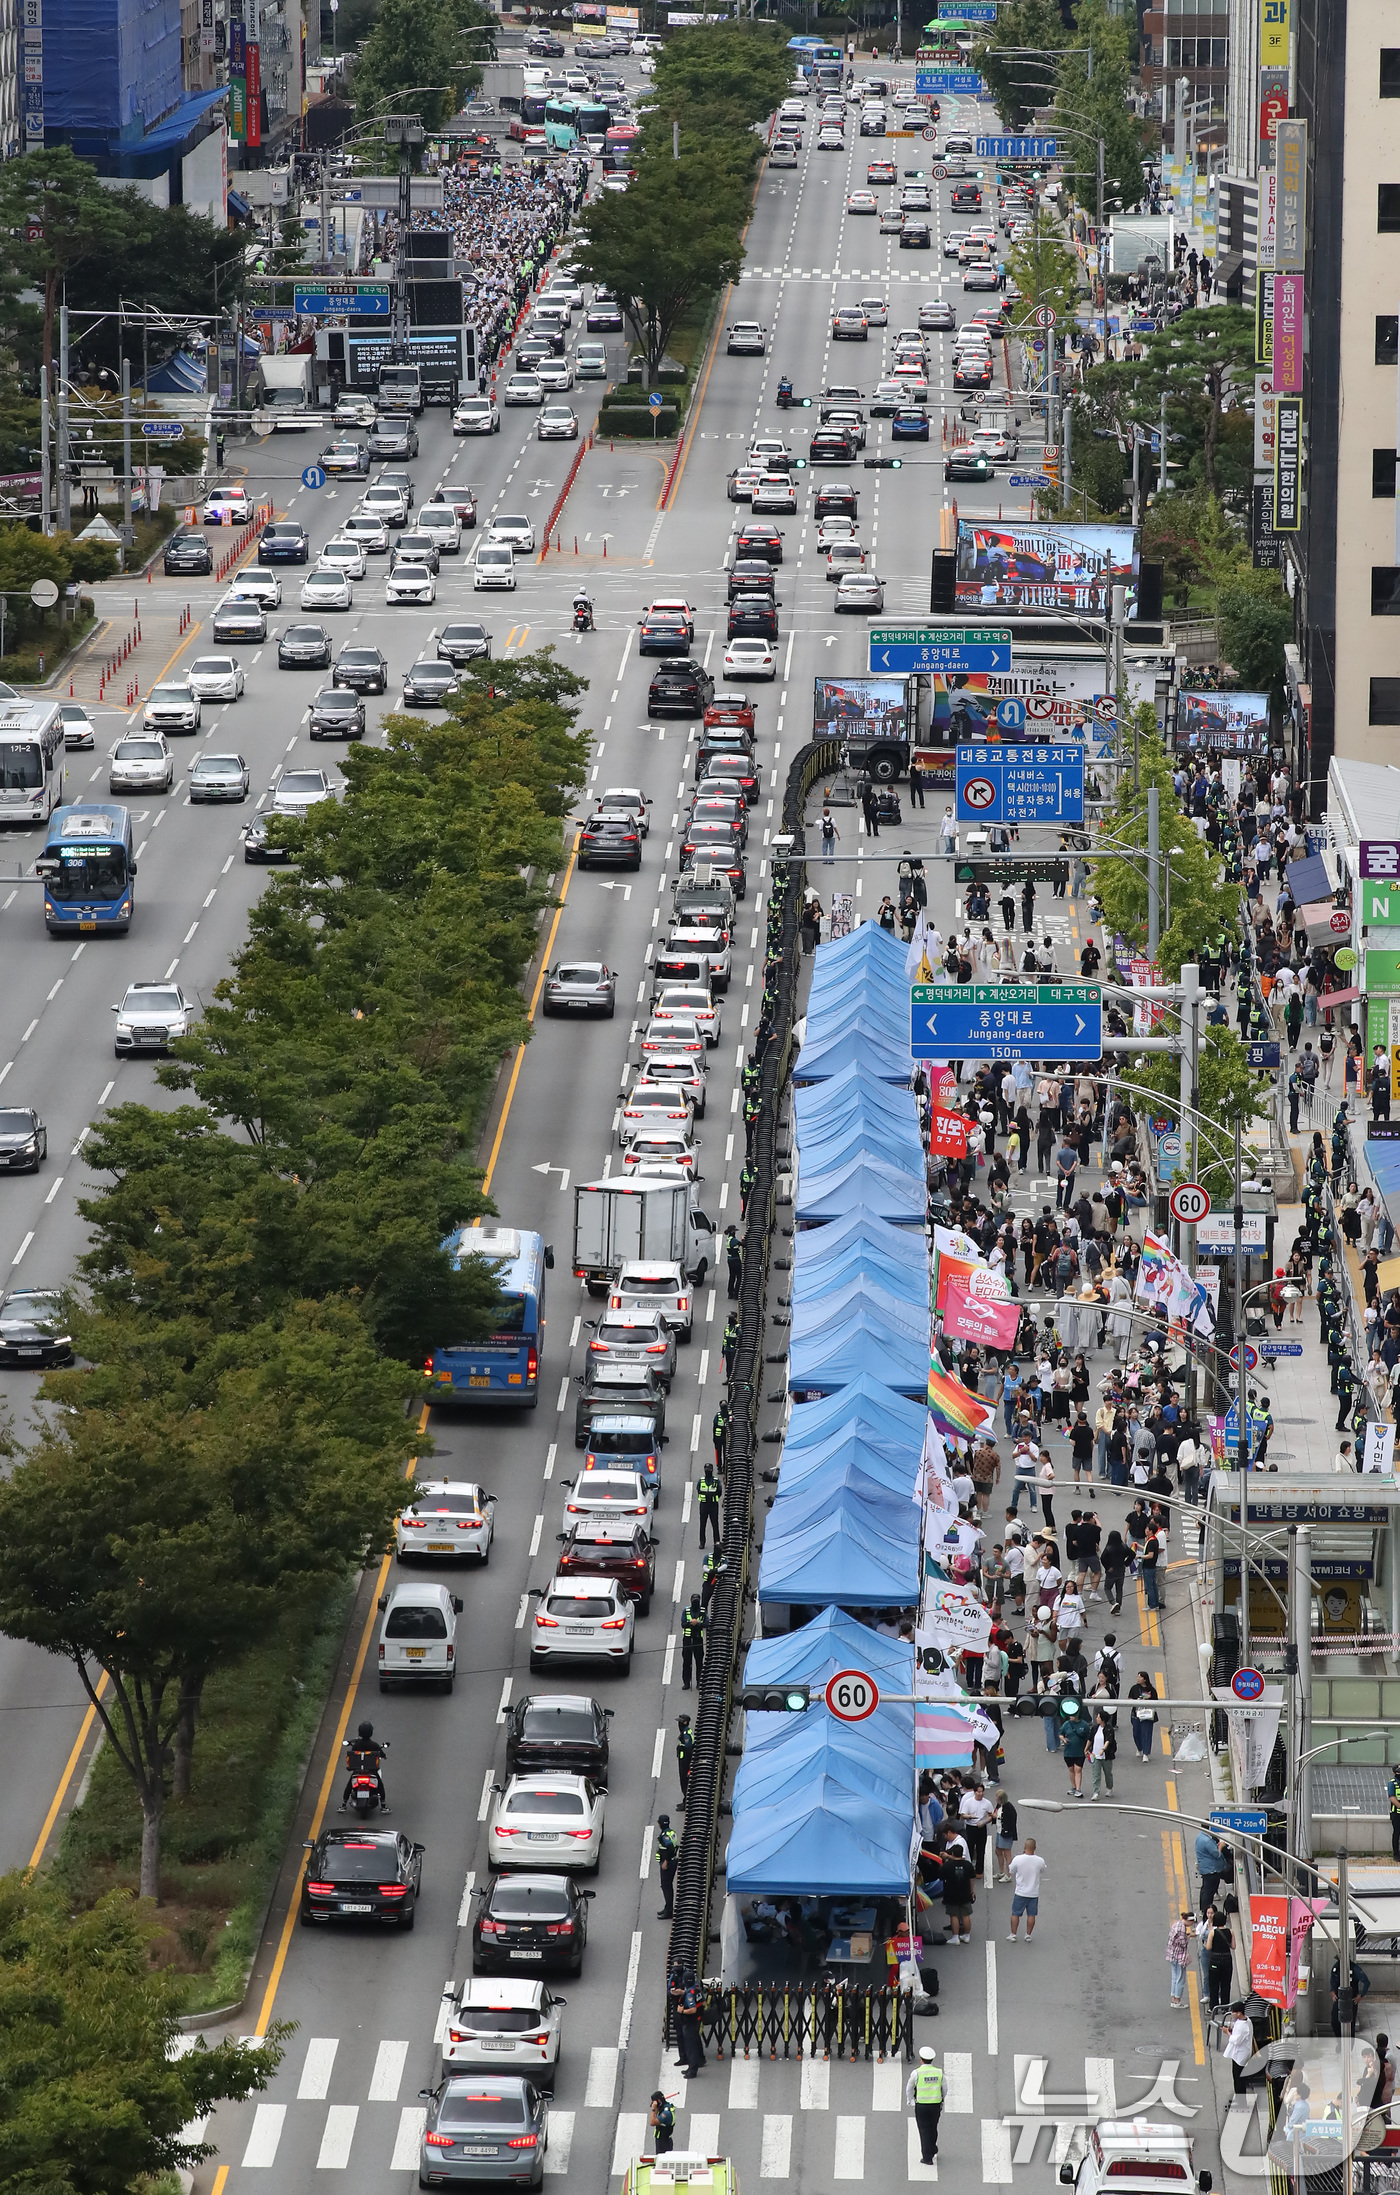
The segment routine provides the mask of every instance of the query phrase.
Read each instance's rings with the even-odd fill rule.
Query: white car
[[[372,514],[359,512],[343,521],[339,539],[353,539],[364,549],[366,556],[386,554],[389,548],[389,533],[381,518]]]
[[[575,348],[574,360],[575,372],[578,379],[606,378],[607,372],[606,344],[602,341],[589,339],[578,343]]]
[[[318,769],[283,770],[276,783],[270,813],[288,816],[304,816],[312,806],[335,796],[335,789],[325,771]]]
[[[266,609],[280,607],[283,599],[282,584],[279,576],[268,568],[252,567],[238,575],[229,588],[224,601],[249,600],[258,602]]]
[[[577,439],[579,431],[578,419],[569,405],[548,405],[541,411],[537,424],[536,432],[538,440],[553,439]]]
[[[838,582],[834,602],[836,612],[849,611],[867,615],[884,610],[884,588],[877,575],[865,572],[852,572],[842,576]]]
[[[795,481],[786,472],[763,473],[753,487],[750,498],[751,507],[755,514],[766,512],[796,513],[797,507],[797,495]]]
[[[171,1040],[188,1034],[194,1017],[194,1008],[179,986],[163,982],[141,982],[129,986],[121,1002],[111,1007],[117,1018],[114,1049],[118,1057],[145,1051],[163,1051]]]
[[[597,1872],[603,1849],[606,1794],[585,1777],[570,1775],[515,1775],[503,1789],[497,1785],[488,1820],[487,1865],[494,1868],[547,1867],[552,1871],[575,1870]]]
[[[729,642],[725,649],[722,666],[725,677],[774,679],[777,674],[775,649],[772,643],[762,638],[739,636]]]
[[[475,2070],[484,2076],[521,2075],[539,2087],[553,2088],[561,2048],[563,1999],[540,1982],[521,1977],[479,1977],[464,1980],[459,1989],[450,1984],[444,1995],[448,2008],[441,2050],[443,2075]]]
[[[373,427],[377,418],[376,407],[371,399],[344,393],[337,402],[333,416],[333,425],[338,428]]]
[[[333,566],[343,571],[348,578],[356,580],[366,577],[367,555],[365,544],[352,534],[338,534],[327,541],[321,550],[318,561],[320,567]]]
[[[631,1261],[623,1263],[608,1299],[609,1309],[659,1309],[679,1341],[688,1341],[691,1335],[694,1311],[694,1292],[679,1263],[671,1261]]]
[[[109,787],[110,791],[169,791],[173,783],[174,765],[172,753],[163,735],[157,733],[119,740],[112,752],[109,765]]]
[[[493,434],[500,430],[500,413],[497,405],[485,396],[467,398],[460,403],[453,415],[451,429],[453,435],[458,437],[470,434]]]
[[[767,331],[763,325],[755,322],[740,321],[730,325],[727,336],[727,352],[731,355],[764,355],[766,351]]]
[[[366,492],[358,507],[358,513],[375,517],[389,527],[402,529],[407,526],[409,514],[408,500],[402,489],[378,483]]]
[[[315,567],[302,583],[299,600],[301,609],[307,611],[350,610],[353,606],[353,588],[351,580],[344,571],[333,565]]]
[[[818,527],[816,545],[818,553],[825,553],[835,542],[849,542],[856,539],[855,521],[846,515],[834,514],[822,519]]]
[[[235,701],[241,698],[245,689],[245,675],[241,664],[231,655],[211,655],[195,658],[186,674],[189,686],[200,700],[220,700]]]
[[[432,1683],[450,1694],[454,1686],[457,1620],[463,1609],[462,1599],[440,1584],[402,1582],[380,1598],[378,1605],[383,1617],[378,1636],[378,1666],[380,1691],[388,1691],[391,1682]]]
[[[866,558],[864,548],[854,536],[834,541],[827,550],[827,568],[825,576],[828,582],[837,584],[842,577],[853,571],[864,570]]]
[[[535,406],[543,401],[543,388],[538,376],[532,372],[511,374],[506,380],[503,399],[506,406],[518,405]]]
[[[436,577],[426,563],[404,560],[394,566],[387,578],[385,599],[387,603],[433,603],[436,598]]]
[[[577,279],[568,274],[556,273],[546,284],[540,293],[540,302],[568,304],[571,311],[583,309],[585,301],[583,290]]]
[[[644,838],[649,834],[649,815],[650,800],[641,789],[633,787],[613,787],[606,790],[596,804],[598,812],[628,813],[636,824],[640,836]]]
[[[772,147],[768,156],[768,165],[777,168],[795,168],[799,165],[797,151],[794,144],[779,138]]]
[[[1016,453],[1012,445],[999,430],[987,429],[976,429],[969,438],[968,448],[985,455],[991,463],[1003,463],[1011,461]]]
[[[415,1482],[413,1501],[400,1515],[396,1528],[396,1552],[401,1563],[436,1557],[476,1559],[483,1567],[490,1560],[497,1500],[473,1482],[443,1479]]]
[[[888,303],[884,298],[871,296],[857,300],[865,314],[869,325],[883,327],[888,325]]]
[[[252,508],[245,490],[239,487],[215,489],[207,498],[202,513],[202,521],[205,525],[244,524],[252,518]]]
[[[517,586],[513,549],[508,543],[483,540],[478,545],[473,561],[473,591],[501,589],[512,590]]]
[[[636,1618],[634,1602],[615,1579],[601,1578],[589,1580],[555,1576],[539,1596],[531,1627],[530,1670],[537,1674],[556,1662],[575,1660],[604,1662],[630,1670]]]
[[[851,215],[879,215],[879,202],[873,192],[866,189],[857,189],[848,195],[846,211]]]
[[[202,721],[200,699],[184,678],[178,680],[160,681],[152,689],[142,712],[143,725],[148,732],[175,731],[194,734],[200,730]]]
[[[516,554],[533,552],[536,546],[533,525],[524,514],[500,514],[489,522],[486,541],[492,545],[507,544]]]
[[[566,1534],[579,1518],[601,1516],[644,1521],[650,1531],[656,1496],[639,1471],[601,1466],[583,1470],[576,1480],[565,1480],[562,1526]]]
[[[552,393],[566,391],[574,387],[574,365],[566,358],[541,359],[533,371],[544,389]]]
[[[93,723],[85,705],[71,701],[60,704],[60,715],[63,726],[65,748],[75,750],[92,750],[95,746],[95,735]]]

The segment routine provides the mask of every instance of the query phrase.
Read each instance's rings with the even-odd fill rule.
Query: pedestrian
[[[911,759],[908,774],[909,793],[911,806],[916,805],[922,809],[926,806],[924,791],[924,776],[918,764]]]
[[[1138,1554],[1138,1571],[1143,1583],[1147,1607],[1151,1612],[1161,1609],[1160,1582],[1158,1568],[1161,1551],[1155,1534],[1148,1534]]]
[[[663,1814],[658,1819],[655,1843],[664,1906],[658,1913],[657,1918],[673,1919],[674,1882],[678,1864],[679,1840],[671,1828],[669,1815]]]
[[[923,2165],[932,2165],[937,2155],[938,2133],[944,2094],[944,2075],[931,2046],[923,2045],[919,2053],[919,2062],[909,2074],[905,2095],[906,2107],[913,2105]]]
[[[1109,1531],[1103,1545],[1101,1557],[1108,1605],[1114,1615],[1121,1614],[1125,1574],[1129,1558],[1129,1551],[1120,1531],[1117,1526]]]
[[[724,1486],[715,1470],[707,1465],[695,1485],[699,1517],[699,1534],[701,1550],[705,1547],[707,1530],[713,1533],[713,1544],[718,1547],[722,1539],[720,1504]]]
[[[1233,1986],[1233,1938],[1227,1922],[1220,1910],[1213,1906],[1203,1909],[1203,1940],[1205,1948],[1208,2010],[1222,2010],[1228,2004]]]
[[[1140,1671],[1134,1684],[1129,1690],[1128,1698],[1135,1703],[1131,1711],[1131,1717],[1134,1740],[1142,1764],[1146,1764],[1151,1758],[1154,1727],[1158,1720],[1157,1708],[1151,1703],[1160,1698],[1147,1671]],[[1200,1838],[1197,1842],[1198,1862],[1200,1854]]]
[[[829,863],[835,860],[835,848],[839,838],[839,833],[828,808],[824,808],[821,819],[820,829],[823,860]]]
[[[732,1301],[738,1297],[743,1275],[743,1252],[737,1229],[731,1226],[726,1235],[726,1249],[728,1276],[727,1298]]]
[[[879,823],[878,806],[873,784],[867,783],[862,790],[861,803],[866,832],[869,837],[879,836]]]
[[[1014,1851],[1017,1832],[1017,1813],[1014,1804],[1004,1789],[999,1787],[996,1793],[997,1811],[994,1853],[996,1870],[994,1880],[998,1883],[1008,1883],[1011,1879],[1009,1868],[1011,1855]]]
[[[675,1747],[680,1787],[679,1810],[686,1808],[695,1740],[689,1715],[681,1713],[678,1717],[678,1735]]]
[[[1223,2055],[1231,2062],[1234,2092],[1237,2096],[1245,2090],[1244,2070],[1255,2054],[1255,2040],[1253,2027],[1245,2012],[1243,2003],[1237,2003],[1232,2007],[1233,2021],[1223,2044]]]
[[[675,2062],[678,2068],[683,2068],[689,2080],[696,2078],[706,2064],[701,2033],[700,2017],[702,2004],[701,1995],[693,1979],[686,1979],[680,1990],[676,2007],[677,2042],[680,2054]]]
[[[1165,1955],[1171,1970],[1171,2003],[1174,2010],[1183,2007],[1186,1972],[1189,1959],[1190,1916],[1189,1909],[1182,1909],[1178,1917],[1172,1924],[1167,1940]]]
[[[956,821],[953,808],[951,804],[945,806],[939,827],[941,854],[950,855],[956,851]]]
[[[1102,1784],[1111,1796],[1113,1792],[1113,1765],[1117,1751],[1115,1714],[1101,1710],[1097,1716],[1090,1752],[1091,1803],[1098,1801]]]
[[[692,1676],[697,1689],[702,1681],[706,1636],[708,1622],[701,1605],[700,1594],[696,1592],[692,1594],[682,1620],[682,1689],[691,1690]]]
[[[1392,1851],[1392,1858],[1400,1863],[1400,1768],[1392,1769],[1387,1789]]]
[[[1194,1858],[1200,1877],[1200,1888],[1198,1908],[1202,1915],[1209,1913],[1215,1902],[1219,1888],[1226,1875],[1226,1862],[1220,1846],[1213,1833],[1207,1828],[1199,1829],[1194,1841]],[[1136,1691],[1135,1687],[1129,1696],[1134,1697]]]
[[[1055,1481],[1054,1463],[1049,1450],[1041,1449],[1037,1474],[1043,1520],[1047,1529],[1054,1530],[1053,1504]]]
[[[989,1826],[995,1817],[997,1809],[995,1802],[988,1798],[984,1784],[979,1780],[960,1802],[959,1813],[976,1878],[984,1879],[985,1853]]]
[[[943,1867],[944,1909],[952,1944],[970,1944],[972,1907],[976,1900],[974,1863],[960,1840],[946,1849]]]
[[[661,2090],[652,2092],[649,2115],[649,2123],[652,2134],[653,2154],[657,2157],[670,2153],[674,2146],[675,2113],[672,2105]]]
[[[1024,1915],[1026,1922],[1026,1941],[1031,1940],[1038,1916],[1040,1883],[1047,1863],[1037,1852],[1035,1839],[1028,1837],[1021,1852],[1013,1856],[1009,1864],[1013,1893],[1010,1921],[1010,1940],[1017,1940],[1019,1919]]]

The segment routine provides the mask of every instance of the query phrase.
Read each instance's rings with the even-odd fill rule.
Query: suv
[[[260,565],[282,562],[308,563],[309,558],[309,541],[305,528],[295,522],[275,522],[265,527],[259,539],[257,558]]]
[[[188,1035],[194,1015],[194,1007],[178,985],[162,981],[147,981],[130,984],[120,1004],[113,1004],[112,1011],[118,1016],[114,1048],[117,1057],[131,1056],[141,1052],[163,1052],[171,1039]]]
[[[333,676],[335,686],[353,689],[358,694],[373,693],[384,694],[387,690],[388,664],[378,646],[344,645],[336,659]]]
[[[702,716],[714,693],[714,680],[699,662],[688,658],[665,660],[653,673],[648,694],[648,714],[654,716],[669,712],[689,717]]]
[[[576,1404],[574,1443],[577,1448],[585,1447],[594,1417],[649,1418],[660,1441],[665,1438],[666,1398],[664,1386],[650,1369],[641,1365],[589,1358],[584,1373],[575,1376],[581,1391]]]
[[[771,565],[780,565],[783,560],[783,536],[779,529],[766,520],[747,521],[736,535],[735,552],[736,560],[762,558]]]
[[[655,1540],[642,1523],[616,1517],[596,1516],[579,1518],[568,1533],[559,1535],[562,1544],[556,1567],[557,1577],[574,1581],[612,1579],[625,1598],[636,1603],[639,1615],[649,1615],[655,1580]]]
[[[464,1607],[463,1599],[438,1583],[400,1583],[379,1598],[378,1607],[384,1618],[379,1630],[378,1649],[379,1689],[388,1692],[391,1682],[434,1683],[450,1694],[454,1686],[457,1619]]]
[[[166,575],[194,573],[204,575],[211,574],[213,569],[213,556],[209,540],[201,533],[183,531],[172,536],[165,548],[163,559],[163,570]]]
[[[609,1310],[633,1309],[658,1311],[675,1332],[679,1341],[688,1341],[691,1336],[694,1311],[693,1292],[679,1263],[674,1261],[631,1261],[623,1263],[608,1298]]]

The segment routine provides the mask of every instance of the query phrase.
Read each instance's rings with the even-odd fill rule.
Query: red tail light
[[[536,1627],[545,1628],[559,1628],[557,1620],[541,1614],[537,1614],[535,1621]]]
[[[425,1519],[414,1518],[405,1516],[400,1520],[402,1529],[427,1529],[427,1523]]]
[[[476,1518],[458,1521],[457,1529],[462,1530],[478,1530],[483,1528],[483,1519]]]
[[[529,1347],[526,1372],[527,1380],[532,1382],[536,1380],[538,1371],[538,1353],[537,1346],[532,1342]]]
[[[483,1918],[479,1924],[480,1934],[485,1935],[498,1936],[506,1934],[505,1925],[491,1919]]]
[[[326,1896],[334,1894],[336,1888],[334,1884],[322,1882],[309,1882],[307,1886],[309,1892],[314,1895]]]
[[[508,1827],[497,1823],[495,1833],[499,1836],[510,1836],[521,1833],[519,1829],[515,1827]]]
[[[525,2136],[512,2138],[508,2140],[507,2146],[512,2149],[527,2149],[537,2147],[539,2139],[537,2134],[532,2133]]]
[[[437,2148],[446,2148],[452,2146],[453,2136],[428,2131],[425,2135],[425,2145]]]
[[[614,1618],[612,1619],[604,1619],[601,1625],[602,1629],[618,1629],[625,1628],[626,1618]]]
[[[406,1885],[382,1884],[378,1886],[381,1896],[388,1898],[403,1898],[406,1894]]]
[[[577,1840],[586,1840],[591,1837],[593,1833],[591,1829],[584,1829],[582,1830],[576,1830],[566,1831],[565,1834]]]
[[[545,1933],[550,1937],[558,1937],[571,1935],[574,1931],[574,1923],[571,1918],[557,1923],[547,1924]]]

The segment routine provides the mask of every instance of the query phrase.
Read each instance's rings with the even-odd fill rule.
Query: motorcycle
[[[573,612],[573,630],[577,633],[591,632],[595,629],[591,607],[581,604],[575,604]]]
[[[380,1804],[379,1791],[379,1780],[376,1774],[357,1770],[352,1776],[348,1803],[351,1810],[363,1820],[378,1810]]]
[[[778,386],[776,400],[779,409],[789,409],[795,402],[791,380],[785,376],[780,381]]]

